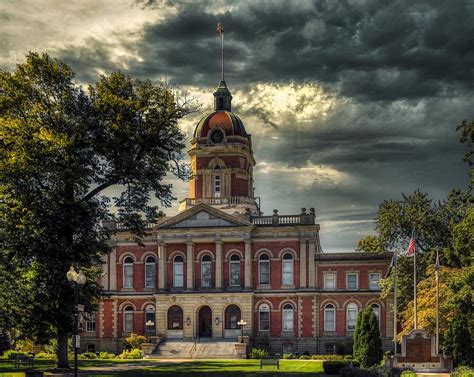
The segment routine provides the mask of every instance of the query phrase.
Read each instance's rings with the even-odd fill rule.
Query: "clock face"
[[[219,130],[214,130],[211,135],[211,139],[213,143],[222,143],[224,137],[223,133]]]

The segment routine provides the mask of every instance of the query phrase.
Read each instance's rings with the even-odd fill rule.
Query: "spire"
[[[232,96],[228,88],[224,79],[224,30],[220,22],[217,25],[216,30],[221,39],[221,54],[222,58],[221,63],[221,80],[218,87],[214,93],[214,111],[223,110],[231,111],[231,104]]]

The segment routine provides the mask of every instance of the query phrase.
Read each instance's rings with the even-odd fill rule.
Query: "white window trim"
[[[258,285],[261,286],[269,286],[271,282],[271,259],[269,255],[267,253],[268,259],[262,260],[260,260],[260,256],[259,255],[258,264]],[[261,283],[261,263],[268,263],[268,283]]]
[[[156,282],[155,284],[156,278],[156,261],[154,258],[154,262],[146,262],[147,257],[145,260],[145,288],[155,288],[156,286]],[[147,285],[147,267],[150,267],[148,266],[153,266],[153,281],[152,285]]]
[[[324,331],[328,332],[332,332],[336,331],[336,309],[334,305],[335,304],[327,304],[324,308],[324,314],[323,321],[324,321],[323,325]],[[327,329],[326,326],[327,323],[326,318],[326,313],[329,312],[330,310],[333,314],[333,324],[331,329]],[[334,306],[331,308],[327,307],[330,305]]]
[[[127,311],[129,310],[124,310],[123,313],[123,331],[126,333],[130,333],[134,331],[134,312],[133,310]],[[131,315],[131,328],[129,331],[127,328],[127,319],[126,321],[127,314],[130,315]]]
[[[380,290],[380,282],[381,274],[378,272],[370,272],[368,276],[369,282],[369,290],[373,291],[377,291]],[[378,283],[378,287],[376,288],[371,288],[371,281],[370,276],[373,275],[377,275],[379,276]]]
[[[286,259],[286,260],[282,258],[282,285],[287,286],[293,286],[294,284],[294,259],[293,254],[291,259]],[[285,282],[285,275],[284,268],[285,264],[290,264],[291,266],[291,277],[290,282]]]
[[[126,262],[124,261],[129,258],[131,258],[128,256],[124,258],[123,269],[123,283],[122,281],[123,288],[129,289],[134,287],[134,283],[133,285],[134,279],[134,262],[132,257],[132,263]],[[130,285],[126,285],[127,280],[126,277],[125,273],[126,267],[130,267],[130,265],[132,270],[131,279],[131,283]]]
[[[286,304],[283,306],[282,313],[282,331],[287,333],[290,332],[294,331],[294,308],[291,304],[291,309],[285,309],[283,308],[287,305]],[[291,312],[291,324],[290,329],[286,328],[285,327],[285,311],[288,312],[292,311]]]
[[[359,290],[359,274],[358,272],[354,272],[350,271],[352,272],[346,272],[346,290],[352,291],[356,291]],[[350,274],[351,275],[356,275],[356,288],[353,289],[349,288],[349,284],[348,283]]]
[[[240,268],[241,270],[241,263],[240,258],[239,256],[239,260],[231,260],[229,257],[229,286],[236,287],[240,287],[241,285],[241,273]],[[232,266],[233,264],[238,266],[238,279],[239,283],[237,284],[232,284]]]
[[[359,308],[358,307],[356,304],[352,303],[349,303],[346,308],[346,331],[352,332],[355,331],[356,321],[357,323],[357,317],[359,312]],[[354,322],[354,328],[352,329],[349,328],[349,311],[354,311],[355,309],[356,313],[356,314]],[[354,304],[355,306],[355,308],[349,308],[349,306],[350,304]]]
[[[374,312],[375,314],[375,311],[373,309],[373,305],[377,305],[378,307],[378,317],[376,314],[377,320],[378,318],[379,331],[381,331],[381,305],[378,303],[376,303],[374,302],[370,304],[370,306]]]
[[[258,323],[259,331],[264,332],[269,332],[271,328],[271,314],[270,316],[271,311],[270,306],[267,304],[261,304],[258,310]],[[268,313],[268,329],[262,329],[261,326],[261,313],[264,312]],[[262,310],[263,307],[267,308],[264,310]]]
[[[94,312],[95,313],[90,313],[86,321],[85,331],[89,333],[95,333],[96,331],[96,313]],[[94,323],[94,330],[89,330],[89,325],[90,323]]]
[[[326,291],[335,291],[337,287],[337,274],[334,272],[324,272],[323,275],[323,290]],[[334,288],[329,289],[326,285],[326,276],[329,275],[330,275],[334,277]]]
[[[173,288],[184,288],[184,261],[182,261],[176,262],[173,258],[173,270],[172,268],[173,274]],[[175,272],[175,266],[179,264],[180,266],[181,264],[181,269],[182,273],[180,275],[182,284],[178,286],[176,283],[176,278],[177,274]]]

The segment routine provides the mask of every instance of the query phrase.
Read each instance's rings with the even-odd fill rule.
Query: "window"
[[[240,321],[241,317],[241,312],[239,307],[235,305],[230,305],[226,308],[225,313],[225,329],[239,329],[238,322]]]
[[[285,253],[283,257],[283,264],[282,268],[283,272],[283,285],[293,285],[293,257],[291,253]]]
[[[211,283],[212,263],[210,255],[206,255],[202,257],[201,264],[201,287],[211,287]]]
[[[181,288],[184,287],[184,276],[183,259],[181,256],[177,256],[174,258],[173,265],[173,287],[177,288]]]
[[[152,305],[148,305],[145,310],[145,329],[147,333],[147,334],[152,335],[156,334],[155,333],[156,324],[155,317],[156,319],[155,311],[155,307]],[[148,322],[152,323],[154,324],[147,325]]]
[[[332,291],[336,289],[336,275],[331,273],[327,273],[325,274],[324,275],[324,290]]]
[[[380,320],[380,305],[375,303],[371,305],[372,310],[373,310],[376,317],[379,325],[379,330],[381,325]]]
[[[154,288],[155,286],[156,274],[155,259],[150,256],[146,258],[145,267],[145,287],[148,288]]]
[[[214,196],[216,197],[220,197],[221,195],[221,176],[219,175],[215,175],[214,178]]]
[[[355,303],[351,303],[347,305],[347,325],[346,327],[347,331],[354,331],[356,323],[356,321],[358,313],[358,308],[356,304]]]
[[[87,316],[86,323],[86,332],[95,332],[96,328],[96,317],[95,313],[91,313]]]
[[[95,345],[93,344],[87,344],[86,347],[87,352],[90,352],[95,353]]]
[[[283,307],[282,318],[282,327],[283,331],[293,331],[294,329],[294,311],[292,305],[288,304],[287,304]]]
[[[370,273],[369,276],[369,289],[372,290],[379,290],[380,288],[379,282],[380,280],[380,274],[378,273]]]
[[[240,286],[241,282],[240,281],[240,260],[239,255],[235,254],[230,257],[229,268],[230,274],[230,278],[229,285],[232,286]]]
[[[168,313],[168,330],[182,330],[183,328],[183,312],[180,306],[174,305],[169,308]]]
[[[270,282],[270,263],[269,256],[266,254],[262,254],[259,258],[259,284],[263,284],[262,285],[271,283]]]
[[[325,347],[325,354],[335,354],[335,345],[333,344],[326,344]]]
[[[324,331],[329,331],[327,332],[336,331],[335,324],[335,317],[336,313],[335,308],[333,304],[327,304],[324,309]]]
[[[127,257],[124,261],[123,270],[123,287],[126,288],[133,288],[133,281],[134,269],[133,260],[131,257]]]
[[[346,275],[346,288],[349,290],[357,290],[358,288],[358,274],[354,273],[350,273]]]
[[[270,327],[270,309],[268,305],[266,304],[262,304],[259,308],[259,331],[269,331]]]
[[[130,333],[133,331],[133,327],[134,313],[133,307],[129,306],[128,306],[124,309],[123,314],[124,312],[124,332],[129,333]]]

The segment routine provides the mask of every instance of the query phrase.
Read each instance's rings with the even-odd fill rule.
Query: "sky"
[[[462,161],[464,151],[455,129],[463,119],[474,119],[474,0],[389,0],[292,1],[88,0],[1,0],[0,5],[0,69],[12,69],[23,60],[28,51],[44,51],[69,63],[75,72],[78,83],[86,85],[97,80],[99,76],[120,69],[133,77],[168,82],[180,96],[194,98],[201,107],[179,124],[190,140],[193,129],[201,117],[212,110],[213,93],[220,79],[220,40],[215,31],[217,22],[221,22],[225,32],[226,82],[233,95],[233,110],[243,121],[252,139],[257,164],[254,171],[256,195],[260,197],[264,214],[271,214],[275,207],[282,214],[298,214],[302,207],[316,209],[317,221],[321,226],[321,241],[324,252],[345,252],[354,250],[359,239],[373,233],[378,204],[385,199],[400,199],[401,195],[419,189],[439,201],[454,187],[463,188],[467,185],[466,167]],[[169,178],[174,184],[174,195],[180,199],[187,196],[188,183]],[[178,210],[176,205],[166,211],[170,216]]]

